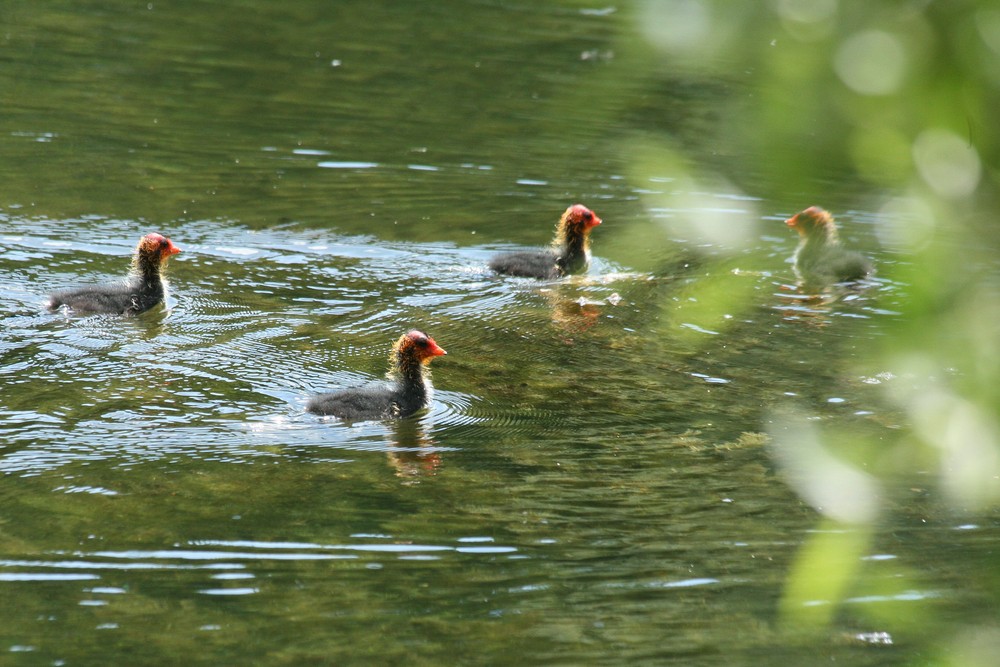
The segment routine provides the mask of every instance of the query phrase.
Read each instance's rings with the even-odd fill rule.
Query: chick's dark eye
[[[593,219],[593,214],[589,211],[585,213],[582,216],[585,221],[589,221]]]

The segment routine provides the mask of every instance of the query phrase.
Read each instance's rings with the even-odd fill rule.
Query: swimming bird
[[[307,411],[321,415],[332,415],[347,421],[362,421],[406,417],[430,405],[433,391],[428,364],[434,357],[447,354],[429,335],[417,330],[411,330],[396,341],[389,356],[389,372],[385,381],[373,382],[357,387],[314,396],[307,404]]]
[[[589,209],[581,204],[576,204],[566,209],[559,221],[551,247],[539,250],[509,252],[494,257],[489,263],[489,267],[494,271],[501,274],[542,279],[553,279],[587,270],[591,258],[589,237],[593,228],[601,224],[602,220]]]
[[[839,240],[837,228],[832,215],[820,207],[812,206],[796,214],[785,221],[786,225],[798,232],[801,238],[794,254],[794,269],[800,285],[808,289],[821,289],[832,284],[862,280],[872,274],[873,268],[872,262],[857,252],[846,249]]]
[[[77,313],[113,313],[129,316],[144,312],[164,301],[167,293],[167,286],[163,273],[169,258],[181,250],[167,238],[158,233],[149,233],[140,240],[133,254],[131,270],[127,277],[119,282],[63,289],[51,294],[48,306],[50,310],[55,310],[64,305]]]

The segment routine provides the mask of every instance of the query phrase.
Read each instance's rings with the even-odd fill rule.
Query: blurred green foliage
[[[717,0],[648,0],[629,8],[645,42],[620,45],[618,68],[649,59],[660,65],[648,88],[683,86],[688,78],[722,81],[713,130],[698,144],[678,145],[668,127],[659,135],[625,142],[638,181],[672,175],[669,190],[643,199],[667,237],[688,236],[696,226],[715,240],[725,236],[737,254],[741,239],[759,232],[760,210],[785,214],[815,203],[835,211],[853,208],[878,212],[878,239],[898,261],[879,268],[880,275],[906,286],[905,310],[856,363],[859,375],[882,378],[886,398],[908,421],[893,442],[860,440],[832,426],[809,428],[793,413],[775,415],[774,451],[793,487],[827,518],[805,545],[787,581],[782,613],[787,627],[811,634],[828,626],[847,597],[874,587],[859,557],[870,547],[873,525],[907,495],[898,491],[935,480],[932,492],[953,510],[977,516],[993,507],[1000,496],[1000,441],[997,342],[1000,338],[1000,293],[997,289],[997,178],[1000,93],[1000,9],[993,2],[850,2],[794,0],[734,4]],[[740,281],[719,279],[691,285],[687,295],[707,329],[739,321]],[[957,630],[942,647],[943,664],[992,664],[983,646],[995,646],[999,629],[993,619],[983,619],[983,628]],[[705,223],[705,193],[727,192],[756,201]],[[882,619],[888,631],[913,630],[920,613],[912,605]],[[969,562],[968,581],[984,582],[994,603],[999,600],[995,570]],[[917,583],[913,573],[899,573],[896,584]],[[757,167],[752,172],[738,168],[749,160]],[[981,648],[954,652],[959,644]],[[684,212],[698,209],[697,221]]]

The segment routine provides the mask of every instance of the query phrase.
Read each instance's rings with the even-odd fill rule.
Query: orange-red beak
[[[180,253],[181,249],[174,244],[170,239],[166,239],[167,241],[167,246],[166,250],[168,254],[168,256]]]
[[[437,345],[437,344],[432,338],[428,338],[428,344],[427,351],[430,356],[440,356],[448,354],[444,349]]]
[[[587,227],[589,228],[594,227],[602,223],[602,219],[597,216],[596,214],[592,214],[592,219],[588,222]]]

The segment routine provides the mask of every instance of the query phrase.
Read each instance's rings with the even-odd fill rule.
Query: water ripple
[[[448,451],[457,442],[574,432],[646,427],[652,418],[703,411],[692,392],[664,392],[664,385],[685,381],[722,392],[747,380],[741,368],[713,365],[711,358],[665,364],[647,355],[637,331],[671,312],[648,307],[651,301],[668,303],[679,282],[627,271],[598,257],[587,275],[546,282],[492,277],[485,262],[501,245],[462,247],[449,243],[410,243],[287,226],[256,232],[227,221],[188,221],[165,230],[183,250],[171,263],[172,293],[166,307],[130,319],[44,313],[45,293],[56,287],[94,282],[122,275],[135,238],[148,226],[142,222],[91,217],[77,221],[34,219],[22,223],[31,233],[0,236],[6,250],[0,288],[13,297],[0,306],[0,371],[17,390],[0,399],[0,472],[26,474],[83,461],[106,460],[127,464],[181,456],[238,463],[310,454],[316,460],[344,462],[345,452]],[[357,385],[384,375],[388,348],[401,332],[414,327],[429,331],[450,353],[433,365],[437,397],[427,413],[399,424],[346,425],[305,414],[305,403],[313,393]],[[859,297],[841,311],[795,299],[775,299],[787,318],[880,317],[874,305]],[[66,240],[63,230],[70,221],[90,231]],[[707,328],[683,319],[675,325],[695,332]],[[762,273],[759,284],[766,287],[774,281]],[[631,386],[628,399],[616,387]],[[728,394],[715,393],[717,405]]]

